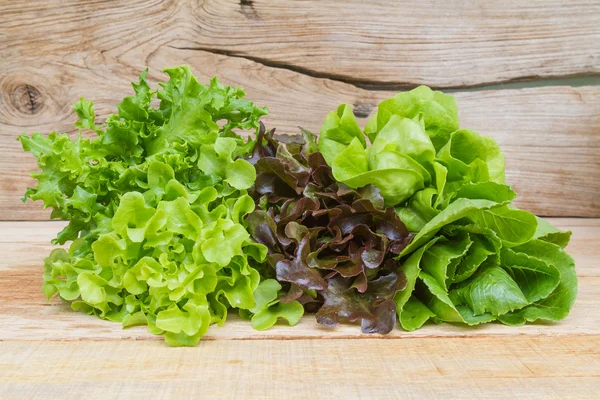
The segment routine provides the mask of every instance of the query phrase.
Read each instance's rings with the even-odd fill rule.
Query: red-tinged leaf
[[[381,277],[371,282],[368,289],[365,293],[359,293],[355,288],[350,286],[347,280],[337,277],[329,279],[327,289],[322,292],[324,299],[324,304],[317,313],[317,322],[331,328],[339,323],[340,318],[353,322],[360,320],[362,331],[366,333],[377,333],[384,334],[388,333],[394,328],[396,321],[396,307],[394,301],[388,296],[400,289],[407,283],[396,274],[389,274]]]
[[[383,209],[383,199],[378,189],[370,185],[356,190],[336,182],[321,153],[307,151],[305,147],[278,144],[275,156],[272,143],[266,139],[257,142],[257,146],[266,146],[270,148],[263,151],[254,150],[254,155],[269,154],[256,161],[257,183],[252,194],[255,199],[266,195],[268,212],[257,211],[248,218],[250,231],[257,241],[266,244],[271,251],[279,252],[275,266],[276,276],[288,293],[281,298],[287,301],[306,298],[305,290],[317,290],[318,296],[303,304],[308,309],[320,308],[317,315],[318,321],[325,325],[335,325],[339,319],[360,320],[364,332],[386,333],[394,327],[396,315],[393,297],[405,284],[404,276],[393,258],[410,242],[411,236],[392,208]],[[256,222],[268,218],[273,222]],[[274,253],[268,259],[274,261]]]
[[[324,290],[328,285],[316,269],[311,268],[306,264],[306,259],[310,251],[309,245],[310,239],[307,233],[299,243],[293,259],[279,261],[276,266],[276,275],[278,280],[287,282],[294,283],[301,287],[312,290]]]

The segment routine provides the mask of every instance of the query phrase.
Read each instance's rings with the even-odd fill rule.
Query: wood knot
[[[357,118],[366,118],[370,115],[372,110],[375,105],[370,103],[357,103],[355,104],[354,105],[354,113]]]
[[[33,115],[37,114],[43,108],[43,100],[41,92],[35,87],[29,84],[21,84],[14,88],[10,95],[10,98],[13,105],[17,110],[24,114]]]
[[[239,0],[239,2],[241,9],[242,14],[243,14],[249,19],[259,19],[258,14],[255,9],[254,6],[253,0]]]

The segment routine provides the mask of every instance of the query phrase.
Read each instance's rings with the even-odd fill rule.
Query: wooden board
[[[515,398],[538,399],[597,399],[600,392],[600,336],[591,336],[546,338],[534,337],[492,338],[463,338],[386,340],[367,339],[323,340],[208,341],[195,348],[169,348],[157,342],[110,341],[90,342],[0,342],[0,397],[7,399],[39,398],[44,400],[72,398],[101,399],[197,398],[206,399],[315,399],[323,398],[376,399],[404,398],[417,399],[506,399]]]
[[[59,222],[0,222],[0,254],[4,255],[0,261],[0,340],[39,340],[64,341],[128,339],[159,341],[163,339],[149,333],[145,327],[135,327],[123,330],[120,325],[80,313],[73,312],[67,304],[57,299],[46,301],[41,292],[43,258],[49,253],[52,247],[49,242],[64,225]],[[573,237],[568,249],[575,259],[579,278],[579,296],[571,313],[565,321],[553,325],[531,324],[520,327],[509,327],[499,324],[490,324],[472,328],[447,324],[439,326],[432,324],[410,333],[397,329],[383,338],[447,337],[466,336],[531,335],[549,336],[564,335],[600,335],[600,314],[595,312],[600,306],[600,270],[598,266],[600,250],[596,244],[600,242],[600,219],[550,219],[552,223],[563,229],[573,231]],[[358,326],[343,324],[331,330],[318,325],[313,316],[305,317],[298,326],[291,328],[282,324],[266,331],[256,331],[246,322],[232,316],[223,327],[212,326],[204,340],[285,339],[319,338],[328,339],[361,338],[372,338],[372,335],[363,335]]]
[[[507,180],[519,194],[516,204],[539,215],[600,217],[600,91],[600,87],[544,87],[544,88],[456,93],[462,126],[497,139],[506,156]],[[35,183],[28,173],[36,167],[33,157],[22,152],[16,138],[22,131],[47,133],[51,131],[74,132],[75,116],[70,105],[82,95],[95,100],[100,120],[104,119],[120,100],[132,92],[128,84],[144,63],[122,75],[112,75],[107,65],[94,65],[84,68],[58,64],[49,64],[36,71],[24,69],[12,75],[9,87],[22,88],[23,81],[40,91],[36,113],[27,115],[18,111],[13,102],[0,103],[0,186],[0,220],[47,220],[50,212],[42,210],[39,204],[23,205],[19,200],[27,187]],[[269,107],[271,113],[264,120],[268,126],[277,128],[281,134],[297,134],[299,125],[317,132],[327,113],[343,101],[352,104],[359,115],[362,125],[376,109],[376,104],[395,93],[360,89],[348,84],[310,77],[293,72],[265,66],[254,62],[204,52],[159,49],[149,61],[151,78],[154,82],[165,78],[158,69],[167,64],[189,63],[201,79],[206,82],[213,74],[219,75],[225,83],[246,87],[249,98]],[[63,80],[60,86],[48,85],[48,76]]]
[[[600,73],[600,48],[596,45],[600,37],[600,4],[596,1],[535,0],[526,2],[415,0],[401,2],[349,0],[342,4],[334,0],[208,0],[200,2],[189,0],[107,2],[39,1],[3,1],[0,6],[1,64],[10,67],[8,72],[13,73],[23,66],[44,65],[52,54],[63,63],[85,68],[95,64],[110,64],[116,60],[130,68],[132,60],[142,61],[151,54],[146,49],[167,46],[202,49],[214,53],[255,60],[263,64],[298,71],[304,74],[362,85],[411,85],[425,83],[439,87],[459,87],[528,79],[558,77]],[[114,71],[124,67],[112,64]]]
[[[529,2],[413,0],[399,2],[347,0],[165,0],[116,2],[7,0],[0,3],[0,399],[141,398],[385,398],[600,399],[600,246],[600,86],[570,87],[563,78],[600,75],[600,2],[593,0],[533,0]],[[254,331],[248,323],[232,316],[222,328],[212,327],[197,348],[169,348],[143,326],[123,330],[120,325],[70,310],[69,305],[55,299],[48,302],[41,293],[42,258],[51,250],[49,241],[65,222],[48,222],[49,212],[36,204],[21,204],[18,199],[33,181],[27,174],[36,166],[32,157],[23,153],[15,139],[22,131],[48,133],[53,130],[75,134],[72,105],[81,95],[93,100],[101,122],[131,90],[129,84],[147,66],[152,84],[165,78],[162,68],[187,63],[204,83],[215,74],[225,83],[244,87],[250,99],[271,109],[264,122],[282,134],[297,134],[297,124],[317,132],[327,112],[344,102],[351,104],[363,126],[381,100],[422,83],[456,92],[462,126],[496,138],[506,155],[507,179],[519,194],[517,205],[541,215],[595,218],[552,218],[551,223],[575,233],[568,249],[576,260],[580,294],[570,315],[563,322],[510,328],[496,323],[470,328],[449,324],[427,325],[412,334],[396,329],[389,335],[363,335],[357,325],[342,325],[330,330],[318,325],[312,315],[305,316],[297,327],[278,325],[264,332]],[[550,78],[545,86],[510,90],[497,84]]]
[[[131,93],[129,83],[148,65],[152,82],[164,79],[161,68],[187,62],[204,82],[216,74],[226,83],[245,87],[250,98],[272,110],[264,122],[286,134],[297,134],[297,124],[317,132],[327,112],[343,102],[352,104],[363,125],[382,99],[392,96],[400,87],[412,87],[420,83],[454,88],[538,77],[560,77],[599,73],[600,4],[592,0],[566,3],[558,0],[518,3],[472,1],[455,3],[442,1],[377,2],[350,1],[342,6],[334,0],[304,1],[212,0],[199,3],[188,0],[147,2],[138,0],[124,3],[50,2],[0,2],[0,176],[0,220],[45,220],[50,214],[36,205],[22,205],[18,200],[33,181],[28,175],[35,165],[32,158],[22,153],[15,139],[21,132],[74,132],[72,105],[81,95],[94,100],[101,121],[121,98]],[[600,88],[545,87],[533,89],[456,93],[463,127],[475,129],[498,140],[506,154],[508,180],[521,195],[515,204],[541,215],[600,217]]]
[[[480,398],[501,399],[519,396],[534,399],[594,399],[600,394],[600,319],[600,271],[597,264],[600,259],[600,219],[550,219],[556,226],[574,231],[569,250],[576,260],[580,294],[570,316],[558,324],[536,324],[512,328],[494,324],[465,328],[449,324],[429,325],[411,334],[397,330],[386,336],[361,334],[358,325],[342,325],[334,329],[319,328],[312,315],[305,316],[299,325],[292,328],[280,324],[265,332],[254,331],[247,322],[232,317],[222,328],[212,327],[197,348],[168,348],[160,337],[149,334],[144,326],[122,330],[120,325],[70,310],[68,306],[56,300],[46,302],[41,292],[41,260],[52,247],[47,243],[62,226],[60,222],[0,222],[0,355],[0,399],[38,398],[49,399],[78,398],[106,398],[107,393],[122,399],[155,397],[248,398],[333,398]]]

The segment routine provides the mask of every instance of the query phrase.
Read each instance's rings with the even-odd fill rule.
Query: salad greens
[[[356,191],[341,183],[336,182],[321,153],[311,152],[306,145],[276,143],[270,134],[260,133],[251,159],[257,171],[257,181],[251,193],[260,206],[248,216],[248,228],[254,240],[268,247],[268,263],[275,272],[276,279],[283,283],[288,293],[282,302],[298,301],[318,310],[316,316],[318,322],[327,326],[337,325],[340,318],[361,322],[363,332],[389,333],[394,327],[397,319],[393,295],[405,287],[406,281],[394,258],[407,246],[412,237],[393,209],[383,210],[383,199],[378,188],[368,185]],[[307,144],[316,140],[306,131]]]
[[[277,288],[261,281],[260,267],[266,256],[266,247],[251,240],[246,228],[245,215],[254,210],[254,202],[247,192],[257,176],[252,165],[239,156],[248,154],[254,143],[238,136],[233,130],[258,130],[258,118],[268,112],[246,100],[242,89],[224,86],[214,78],[207,87],[198,82],[188,67],[166,69],[170,79],[157,91],[150,90],[144,71],[135,85],[135,96],[125,98],[117,107],[118,113],[109,116],[104,124],[96,125],[93,104],[83,98],[75,104],[79,129],[95,131],[96,136],[89,139],[79,134],[73,141],[65,134],[52,133],[47,138],[37,134],[19,136],[24,149],[34,154],[42,171],[32,174],[39,181],[37,187],[28,190],[25,198],[44,201],[44,206],[53,208],[52,217],[70,221],[67,227],[57,235],[56,244],[72,241],[69,250],[57,249],[45,260],[43,292],[48,297],[57,294],[75,309],[129,326],[146,324],[152,333],[163,334],[170,345],[195,345],[211,324],[223,324],[230,307],[246,310],[256,318],[255,326],[264,329],[273,324],[272,313],[297,323],[299,307],[278,309],[272,298]],[[150,105],[156,96],[160,103],[156,109]]]
[[[545,221],[528,212],[516,209],[511,203],[517,194],[504,183],[504,159],[497,142],[474,131],[459,128],[456,103],[451,96],[422,86],[382,102],[362,133],[356,129],[356,120],[348,105],[343,105],[328,115],[321,132],[318,145],[331,168],[335,179],[357,190],[367,184],[372,184],[380,190],[386,205],[395,207],[398,216],[415,236],[397,258],[407,280],[406,289],[394,295],[401,326],[408,331],[420,328],[427,320],[465,323],[471,325],[497,320],[507,325],[518,325],[541,319],[555,321],[565,318],[573,304],[578,290],[573,259],[563,249],[569,241],[570,232],[560,232]]]
[[[504,183],[504,157],[495,140],[460,128],[455,98],[423,86],[381,102],[376,113],[362,130],[348,104],[328,114],[318,137],[302,129],[303,143],[281,143],[258,121],[268,111],[244,99],[244,90],[223,85],[214,77],[207,86],[199,83],[187,66],[165,69],[170,79],[152,91],[145,70],[133,87],[135,95],[124,99],[102,124],[97,124],[93,103],[82,98],[74,105],[79,133],[73,140],[63,133],[20,135],[21,145],[38,159],[37,186],[27,190],[24,199],[41,200],[54,218],[70,221],[52,242],[69,248],[57,248],[45,259],[42,292],[49,298],[55,295],[71,303],[71,308],[128,326],[146,325],[153,334],[163,334],[168,345],[195,346],[211,324],[222,325],[233,308],[256,329],[267,329],[282,319],[295,326],[305,311],[315,312],[318,323],[333,327],[341,320],[360,321],[363,332],[389,333],[398,321],[403,329],[413,331],[428,321],[473,325],[493,321],[514,325],[541,320],[558,321],[568,315],[578,291],[573,259],[564,251],[570,237],[534,215],[514,207],[515,192]],[[255,138],[244,138],[243,132],[255,133]]]

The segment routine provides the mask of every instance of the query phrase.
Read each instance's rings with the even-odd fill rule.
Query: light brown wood
[[[493,399],[521,398],[534,399],[596,399],[600,390],[600,358],[598,354],[600,336],[539,338],[524,337],[504,338],[372,340],[217,341],[201,343],[197,348],[169,348],[158,342],[0,342],[0,398],[65,399],[70,398],[103,399],[108,396],[126,399],[168,398],[253,399],[290,399],[336,398],[369,399],[389,398],[464,399],[480,398]]]
[[[506,155],[507,180],[519,194],[516,204],[539,215],[600,217],[600,87],[543,87],[545,88],[456,93],[463,127],[474,129],[497,140]],[[42,210],[39,204],[22,204],[19,200],[27,187],[35,183],[28,175],[35,167],[34,157],[23,153],[15,139],[22,131],[47,133],[51,131],[74,132],[75,116],[70,105],[82,95],[95,100],[99,119],[103,120],[121,99],[132,92],[128,83],[144,65],[143,59],[133,69],[117,70],[117,76],[108,70],[112,64],[91,64],[82,68],[69,65],[46,64],[38,70],[25,69],[13,72],[0,85],[2,91],[12,93],[26,82],[40,91],[38,111],[32,115],[20,113],[11,99],[0,104],[0,220],[47,220],[50,212]],[[165,76],[158,70],[165,65],[190,64],[201,80],[206,81],[214,74],[220,76],[224,82],[246,88],[249,98],[269,107],[270,113],[264,120],[269,127],[277,127],[280,134],[297,134],[299,125],[317,132],[327,113],[343,101],[352,104],[362,117],[372,115],[379,101],[391,96],[394,92],[368,91],[348,84],[310,77],[290,71],[265,66],[251,61],[203,52],[161,48],[155,50],[147,61],[152,81],[162,80]],[[51,84],[58,79],[63,82],[59,85]],[[152,48],[139,50],[148,53]],[[363,125],[367,118],[359,118]]]
[[[355,398],[508,398],[520,396],[535,399],[558,398],[593,399],[600,393],[600,358],[597,350],[600,345],[600,272],[598,268],[600,231],[600,219],[550,219],[557,226],[574,231],[569,250],[576,260],[580,294],[571,315],[563,322],[552,325],[531,325],[513,328],[492,324],[476,328],[464,328],[447,324],[427,326],[411,334],[396,329],[388,336],[362,335],[357,325],[342,325],[332,330],[319,327],[311,315],[307,315],[297,327],[277,326],[265,332],[254,331],[247,322],[232,317],[222,328],[212,327],[197,348],[168,348],[160,337],[149,334],[144,326],[123,330],[120,325],[71,311],[67,305],[55,300],[46,302],[41,293],[41,259],[50,249],[49,241],[62,226],[61,222],[0,222],[0,344],[0,398],[62,399],[67,398],[105,398],[107,393],[124,398],[172,397],[231,398]]]
[[[72,311],[68,305],[57,299],[46,301],[41,292],[43,258],[48,254],[51,248],[49,241],[61,227],[62,223],[52,222],[0,222],[0,254],[4,255],[0,261],[0,341],[47,340],[56,341],[133,340],[146,340],[162,342],[162,338],[149,333],[146,327],[135,327],[124,330],[119,324],[101,320],[95,317]],[[248,322],[231,316],[223,327],[212,326],[203,340],[246,340],[304,339],[393,338],[461,337],[563,336],[600,335],[600,314],[596,313],[600,306],[600,271],[598,264],[600,249],[596,244],[600,242],[600,219],[550,219],[556,225],[573,231],[573,239],[567,250],[575,257],[579,279],[579,295],[576,303],[568,318],[557,324],[532,324],[519,327],[509,327],[499,324],[489,324],[473,328],[447,324],[438,325],[430,324],[414,332],[407,332],[397,329],[387,336],[363,335],[357,325],[342,324],[333,329],[327,329],[317,324],[313,315],[306,315],[298,326],[292,328],[285,325],[278,325],[267,331],[254,331]]]
[[[33,181],[27,174],[36,166],[32,157],[22,152],[16,138],[22,131],[47,133],[53,130],[74,134],[72,103],[82,96],[94,100],[100,122],[132,91],[129,84],[147,66],[151,83],[164,79],[163,67],[189,63],[202,82],[217,74],[224,83],[244,87],[250,99],[271,109],[264,122],[282,134],[297,134],[297,124],[317,132],[327,112],[344,101],[352,105],[363,126],[381,100],[419,84],[456,89],[514,81],[600,75],[600,3],[596,1],[533,0],[528,2],[413,0],[408,1],[260,0],[166,0],[115,2],[8,0],[0,3],[0,399],[146,398],[386,398],[595,399],[600,397],[600,217],[600,87],[542,87],[518,90],[479,90],[456,92],[462,126],[496,138],[506,155],[507,179],[520,195],[515,204],[541,215],[596,218],[551,218],[553,225],[574,231],[568,250],[575,258],[580,292],[570,316],[559,323],[507,327],[496,323],[470,328],[448,324],[428,325],[410,334],[397,328],[387,336],[362,334],[356,325],[343,324],[331,330],[320,326],[309,314],[294,328],[281,324],[261,333],[233,315],[221,329],[213,325],[197,348],[171,348],[144,327],[128,328],[77,312],[59,300],[46,301],[41,292],[43,258],[51,251],[50,240],[65,222],[48,222],[49,211],[40,210],[40,204],[21,204],[18,200]],[[1,222],[14,220],[41,220],[37,222]]]
[[[203,81],[216,74],[227,83],[245,87],[250,98],[270,108],[272,114],[264,119],[268,125],[278,127],[280,133],[295,134],[299,124],[317,132],[327,112],[343,102],[352,104],[364,123],[379,101],[396,93],[391,83],[428,84],[436,86],[456,87],[534,77],[547,77],[599,73],[599,3],[592,1],[570,2],[555,1],[513,2],[421,2],[353,1],[342,5],[334,1],[235,1],[213,0],[198,3],[185,0],[145,2],[139,0],[120,4],[44,1],[0,3],[0,130],[0,220],[44,220],[50,214],[36,205],[22,205],[18,200],[32,180],[27,175],[34,167],[33,158],[23,155],[15,138],[22,132],[74,131],[71,104],[82,95],[95,101],[101,121],[123,97],[131,93],[129,83],[148,65],[152,81],[163,80],[162,68],[188,62]],[[498,139],[507,157],[508,179],[521,195],[516,204],[541,215],[600,217],[600,88],[547,87],[527,90],[503,90],[457,94],[463,125]],[[355,82],[384,83],[369,91]]]
[[[268,65],[296,70],[311,75],[365,84],[411,85],[425,83],[439,87],[461,87],[524,79],[570,76],[599,72],[600,49],[596,44],[600,38],[600,5],[594,0],[567,2],[559,0],[537,0],[526,2],[415,0],[398,2],[349,0],[342,4],[334,0],[288,1],[284,0],[208,0],[200,2],[189,0],[146,1],[138,0],[118,4],[97,2],[55,1],[4,1],[0,7],[3,61],[15,69],[36,61],[43,65],[55,54],[63,63],[87,66],[117,60],[125,65],[113,65],[111,69],[128,69],[136,58],[140,62],[151,53],[144,50],[149,47],[172,46],[180,48],[198,48],[213,52],[254,59]]]

